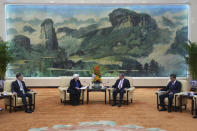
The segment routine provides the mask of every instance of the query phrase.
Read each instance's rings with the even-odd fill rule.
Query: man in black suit
[[[167,96],[168,100],[168,112],[171,112],[171,109],[174,96],[175,93],[179,93],[180,92],[182,87],[181,82],[180,83],[177,79],[176,81],[176,76],[175,74],[171,74],[170,77],[171,80],[166,87],[160,90],[161,91],[168,91],[168,92],[159,96],[160,100],[160,105],[162,108],[158,111],[166,111],[167,109],[166,110],[164,100]]]
[[[113,96],[113,102],[112,106],[115,106],[116,104],[116,97],[119,92],[119,94],[120,95],[118,107],[121,107],[122,103],[123,96],[126,91],[126,89],[130,88],[130,84],[129,80],[124,78],[124,74],[122,72],[119,76],[119,78],[116,82],[112,87],[113,89],[114,87]]]
[[[31,91],[31,90],[27,88],[24,81],[23,80],[23,75],[21,73],[17,73],[16,76],[17,80],[12,82],[12,83],[11,87],[12,86],[11,90],[15,96],[17,93],[18,97],[21,97],[22,99],[23,104],[24,104],[26,114],[27,113],[32,113],[33,111],[31,105],[32,107],[32,94],[26,92],[30,91]],[[26,97],[28,97],[29,101],[29,109],[28,107],[27,100],[26,102]]]
[[[70,87],[69,85],[68,91],[70,94],[70,103],[74,106],[76,106],[80,104],[80,100],[81,90],[80,88],[82,87],[81,83],[79,79],[79,75],[78,74],[74,74],[73,77],[73,78],[70,82]]]

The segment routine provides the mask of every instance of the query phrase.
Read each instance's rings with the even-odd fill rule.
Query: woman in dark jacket
[[[81,83],[79,79],[79,75],[78,74],[74,74],[73,77],[74,78],[70,81],[70,85],[68,89],[68,93],[70,93],[70,103],[74,106],[76,106],[80,104],[80,98],[81,92],[80,88],[82,87]]]

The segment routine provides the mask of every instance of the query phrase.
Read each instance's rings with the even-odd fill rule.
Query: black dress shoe
[[[122,104],[118,104],[118,107],[121,107]]]
[[[163,108],[158,111],[166,111],[168,109],[165,108]]]
[[[197,115],[196,115],[194,116],[193,117],[193,118],[197,118]]]
[[[31,108],[30,107],[29,111],[33,112],[35,111]]]
[[[171,106],[168,106],[168,112],[171,112],[172,109]]]
[[[112,106],[116,106],[116,103],[113,103]]]
[[[27,110],[24,111],[27,113],[33,113],[31,111],[27,109]]]
[[[72,106],[79,106],[76,104],[72,104]]]

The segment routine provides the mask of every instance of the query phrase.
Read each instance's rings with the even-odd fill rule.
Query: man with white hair
[[[70,103],[74,106],[76,106],[80,104],[80,98],[81,92],[80,88],[82,87],[81,83],[79,79],[79,74],[75,74],[74,73],[73,78],[70,82],[70,87],[69,85],[68,91],[70,94]]]

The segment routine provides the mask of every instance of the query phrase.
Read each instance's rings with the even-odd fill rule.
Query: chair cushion
[[[134,93],[133,91],[132,91],[128,93],[128,101],[129,100],[133,99]],[[125,93],[124,92],[123,99],[123,100],[127,100],[127,94]],[[110,90],[111,96],[110,94],[111,98],[110,98],[112,101],[113,97],[113,91],[112,90],[114,89]],[[119,99],[119,93],[118,93],[116,98]]]
[[[67,91],[68,87],[59,87],[58,90],[59,90],[59,94],[60,98],[62,101],[69,100],[70,100],[69,93]],[[82,100],[83,96],[82,98],[82,94],[81,93],[80,100]]]
[[[176,106],[179,106],[180,104],[180,97],[177,97],[176,100]],[[182,101],[182,105],[186,105],[187,103],[187,98],[183,98]],[[165,105],[168,105],[168,98],[165,98],[164,103],[165,101]],[[172,105],[175,105],[175,99],[174,97]]]
[[[4,84],[4,91],[9,92],[11,92],[11,85],[13,81],[14,80],[6,80]]]
[[[70,81],[72,78],[70,77],[61,77],[60,80],[60,87],[69,87]]]
[[[16,104],[16,106],[23,106],[22,99],[23,98],[17,97]],[[4,103],[5,105],[9,105],[9,99],[7,97],[5,100],[4,98]],[[12,106],[15,106],[15,99],[12,99]],[[26,98],[27,104],[29,102],[28,99],[29,98]],[[14,98],[14,97],[13,96],[13,98]]]
[[[189,82],[187,81],[189,80],[178,80],[181,82],[182,86],[181,92],[186,92],[190,86]]]

